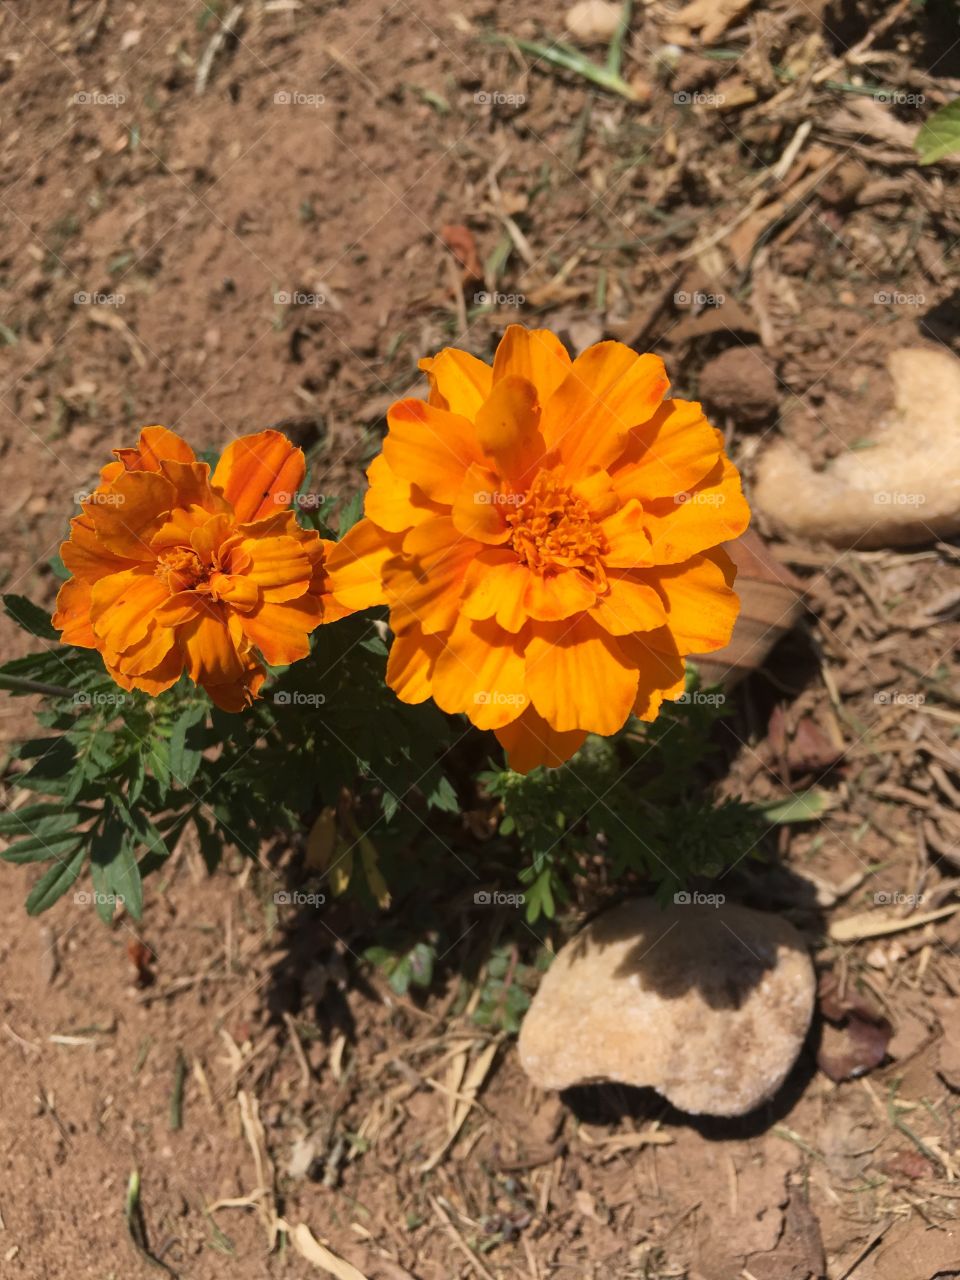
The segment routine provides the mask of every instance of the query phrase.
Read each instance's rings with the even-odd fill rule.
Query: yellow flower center
[[[161,553],[155,571],[156,576],[164,580],[171,594],[182,591],[196,589],[205,583],[209,572],[194,549],[180,546]]]
[[[568,569],[575,569],[598,581],[605,577],[600,558],[606,549],[603,532],[595,521],[586,503],[550,473],[540,471],[521,503],[507,513],[506,519],[512,530],[511,543],[521,562],[540,574]]]

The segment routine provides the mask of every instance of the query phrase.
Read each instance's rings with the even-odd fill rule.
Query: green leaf
[[[76,881],[84,864],[86,856],[86,849],[81,847],[68,859],[58,860],[34,886],[27,899],[26,908],[29,915],[36,916],[46,911],[58,901]]]
[[[820,818],[830,807],[830,798],[826,792],[815,788],[796,795],[787,800],[775,802],[761,807],[761,811],[766,821],[776,824],[783,824],[814,821]]]
[[[17,625],[30,634],[48,640],[59,640],[59,633],[54,629],[46,612],[25,597],[14,594],[3,594],[2,599],[6,613]]]
[[[63,738],[52,738],[28,740],[19,747],[17,754],[20,759],[33,762],[25,774],[18,776],[17,781],[22,785],[29,785],[29,778],[59,779],[69,774],[75,762],[75,753],[72,745]]]
[[[543,914],[548,920],[553,918],[556,911],[552,888],[552,868],[547,866],[540,874],[526,892],[526,918],[528,923],[532,924]]]
[[[62,833],[44,838],[32,837],[16,842],[0,852],[0,860],[16,865],[21,865],[54,859],[61,861],[70,857],[83,843],[83,836],[75,832],[62,832]]]
[[[50,558],[48,562],[53,573],[62,580],[66,580],[71,576],[70,571],[66,568],[59,551]]]
[[[364,496],[361,492],[353,495],[343,506],[339,513],[338,535],[340,539],[358,522],[363,512]]]
[[[35,833],[37,824],[46,819],[56,819],[61,830],[71,829],[77,825],[81,816],[77,813],[64,812],[60,805],[33,804],[0,815],[0,836],[19,836]]]
[[[913,146],[918,151],[921,165],[931,164],[953,153],[960,151],[960,98],[939,108],[928,118],[919,131]]]
[[[91,869],[98,913],[105,922],[109,923],[113,916],[116,903],[121,900],[127,912],[138,921],[142,915],[143,897],[141,877],[130,832],[122,818],[116,811],[111,811],[94,835],[91,845]]]
[[[189,707],[182,713],[174,724],[171,734],[169,748],[169,770],[173,779],[184,787],[188,787],[198,772],[202,759],[202,749],[197,743],[198,733],[193,732],[206,717],[206,707],[202,704]]]
[[[447,813],[457,814],[460,810],[460,804],[455,790],[446,775],[441,775],[432,791],[428,794],[427,799],[428,806]]]

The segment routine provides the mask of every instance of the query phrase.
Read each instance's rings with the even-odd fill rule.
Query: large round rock
[[[636,899],[599,915],[561,950],[543,980],[520,1031],[519,1049],[522,1066],[536,1085],[550,1090],[603,1080],[654,1088],[679,1109],[695,1114],[738,1117],[773,1097],[797,1059],[812,1017],[815,991],[814,971],[802,937],[785,919],[737,905],[678,901],[663,908],[651,899]]]

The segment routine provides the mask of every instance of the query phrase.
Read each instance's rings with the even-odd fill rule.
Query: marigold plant
[[[101,470],[101,482],[85,501],[60,554],[71,575],[60,590],[53,622],[65,644],[98,650],[111,676],[122,688],[156,695],[174,685],[184,670],[225,711],[240,711],[256,697],[266,675],[263,664],[287,665],[309,654],[309,635],[319,624],[350,613],[331,592],[324,557],[331,544],[298,524],[290,503],[305,475],[304,456],[281,433],[271,430],[237,438],[226,448],[213,472],[178,435],[159,425],[142,430],[137,448],[115,450],[116,459]]]
[[[573,361],[553,333],[510,326],[498,347],[492,367],[464,351],[447,349],[421,363],[430,383],[429,400],[404,399],[391,406],[383,451],[369,468],[365,516],[332,551],[328,564],[345,607],[387,603],[394,638],[387,670],[388,683],[405,703],[433,699],[445,712],[466,714],[476,727],[494,731],[519,772],[568,760],[590,732],[610,736],[632,715],[652,721],[663,701],[683,692],[686,655],[716,650],[728,642],[738,609],[734,566],[720,544],[741,534],[750,520],[737,471],[724,452],[722,434],[708,423],[699,404],[665,398],[669,385],[662,360],[611,341],[592,346]]]

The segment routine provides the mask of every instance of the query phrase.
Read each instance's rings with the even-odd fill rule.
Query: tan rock
[[[547,1090],[603,1080],[654,1088],[677,1107],[693,1114],[736,1116],[751,1111],[776,1093],[800,1053],[813,1013],[815,974],[802,937],[784,918],[732,904],[675,903],[662,909],[651,899],[634,899],[600,915],[563,948],[542,981],[518,1037],[520,1060],[531,1081]]]
[[[825,540],[836,546],[878,547],[915,545],[960,533],[960,360],[946,350],[933,348],[904,348],[893,351],[887,361],[894,387],[894,407],[884,421],[863,423],[872,447],[852,450],[834,459],[823,471],[815,471],[806,458],[787,441],[777,441],[759,460],[753,495],[755,504],[779,528],[795,536]]]
[[[564,20],[567,29],[571,34],[585,43],[605,42],[610,40],[618,28],[622,14],[622,5],[608,0],[579,0],[566,12]]]

